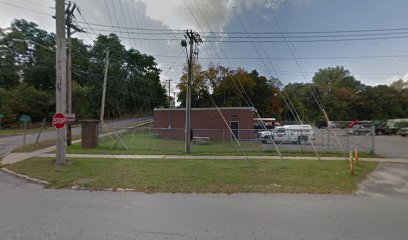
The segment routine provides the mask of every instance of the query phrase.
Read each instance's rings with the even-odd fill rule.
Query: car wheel
[[[298,137],[298,139],[297,143],[301,145],[303,145],[307,142],[308,138],[307,136],[302,136],[304,137]]]

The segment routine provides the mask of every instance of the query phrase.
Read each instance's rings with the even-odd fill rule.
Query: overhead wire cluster
[[[199,31],[202,37],[208,42],[237,43],[243,43],[256,41],[265,43],[270,42],[329,42],[352,41],[380,40],[385,39],[401,39],[408,38],[408,28],[379,28],[377,29],[363,29],[349,30],[327,31],[290,31],[286,32],[272,31],[265,31],[261,32],[253,31],[240,31],[222,31]],[[87,29],[100,32],[111,32],[111,28],[117,28],[116,33],[126,33],[129,35],[122,37],[129,39],[133,39],[159,41],[178,41],[180,38],[174,38],[173,33],[182,33],[182,30],[162,28],[125,27],[118,25],[109,25],[96,23],[82,22],[78,22],[88,25]],[[134,35],[131,38],[130,34]]]

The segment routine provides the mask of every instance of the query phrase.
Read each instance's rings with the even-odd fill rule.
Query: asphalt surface
[[[4,173],[0,172],[0,239],[26,239],[37,240],[52,239],[83,240],[140,239],[284,239],[311,239],[315,240],[346,239],[370,240],[381,239],[408,239],[408,214],[407,195],[378,194],[373,196],[368,194],[356,195],[308,195],[268,194],[148,194],[128,192],[98,192],[44,189],[39,185],[29,183]]]
[[[403,197],[408,195],[408,164],[398,163],[380,163],[375,172],[373,172],[368,176],[367,180],[363,182],[360,186],[358,193],[363,195],[378,196],[382,196]]]
[[[381,135],[383,136],[378,136],[375,138],[376,144],[375,143],[376,149],[376,153],[382,156],[394,158],[404,158],[408,159],[408,137],[403,137],[399,135]]]
[[[330,129],[334,132],[330,132],[326,129],[314,129],[316,139],[313,142],[313,144],[309,143],[302,145],[294,143],[276,143],[280,150],[299,150],[314,151],[315,148],[318,152],[337,151],[347,152],[347,150],[355,151],[353,150],[357,146],[360,152],[368,152],[373,151],[380,156],[390,158],[408,159],[408,137],[402,137],[399,135],[386,135],[374,136],[374,143],[372,135],[366,135],[356,136],[347,134],[348,129]],[[263,149],[276,149],[272,144],[263,144]]]
[[[16,148],[23,146],[24,135],[15,135],[17,136],[0,137],[0,157],[3,156],[11,151]],[[152,118],[150,117],[144,117],[142,118],[136,118],[119,120],[107,122],[106,123],[110,128],[114,128],[125,127],[140,121]],[[55,139],[56,135],[55,129],[50,131],[46,131],[42,132],[40,137],[40,141],[43,141],[51,139]],[[35,143],[36,139],[37,139],[38,133],[33,133],[29,134],[26,134],[26,144],[31,144]],[[72,128],[72,132],[73,136],[81,134],[81,127]]]

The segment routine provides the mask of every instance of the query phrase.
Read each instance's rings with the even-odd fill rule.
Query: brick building
[[[233,139],[232,132],[228,129],[230,128],[237,139],[253,139],[254,135],[253,131],[254,125],[254,108],[246,107],[229,107],[227,108],[193,108],[191,112],[191,121],[192,137],[208,137],[212,139],[229,140]],[[155,133],[161,138],[180,139],[184,139],[185,119],[185,108],[176,108],[174,109],[163,108],[154,110],[154,123]]]

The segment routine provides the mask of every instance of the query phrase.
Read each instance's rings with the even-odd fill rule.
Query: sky
[[[180,40],[184,38],[183,30],[192,29],[201,33],[204,42],[199,45],[198,61],[204,69],[213,64],[220,64],[235,69],[239,67],[249,71],[256,69],[261,75],[278,77],[284,84],[295,82],[310,82],[315,72],[322,68],[339,66],[344,66],[356,79],[368,85],[388,84],[400,78],[408,80],[408,19],[406,15],[408,1],[404,0],[276,0],[85,0],[75,0],[81,10],[82,15],[76,14],[77,23],[88,32],[74,35],[90,45],[98,34],[116,33],[127,48],[133,48],[155,57],[162,72],[161,77],[164,84],[166,79],[172,79],[171,92],[178,92],[175,86],[178,82],[186,61],[186,52],[180,45]],[[8,27],[13,19],[20,18],[36,22],[40,28],[55,33],[55,23],[53,19],[55,2],[51,0],[0,0],[0,24],[2,28]]]

